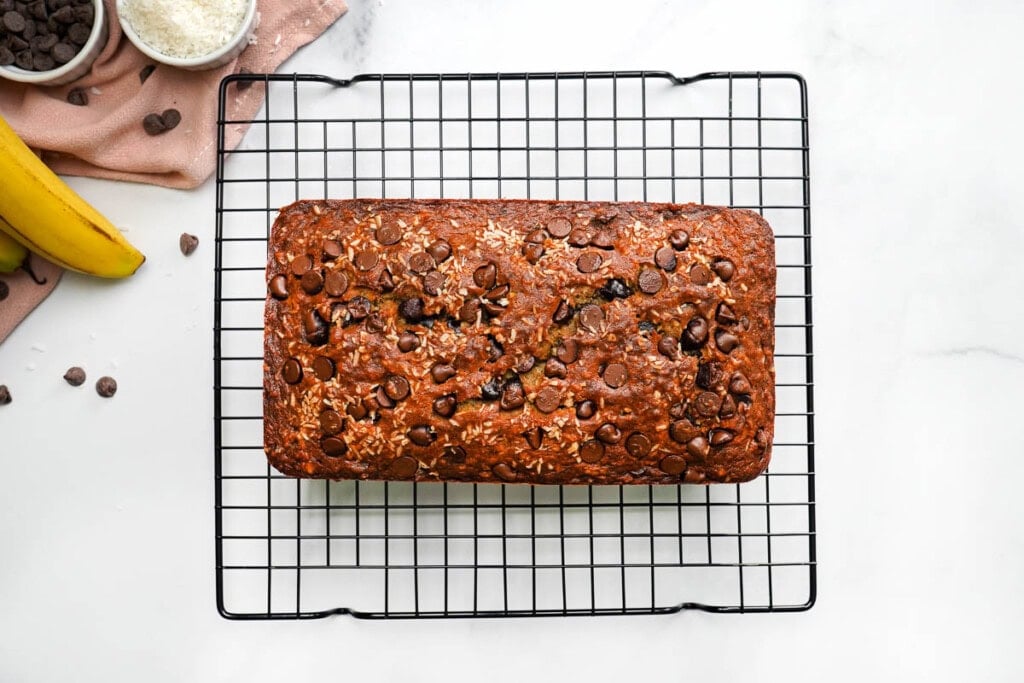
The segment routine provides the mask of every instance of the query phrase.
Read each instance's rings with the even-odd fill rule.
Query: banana
[[[13,272],[22,266],[28,255],[28,251],[19,243],[4,232],[0,231],[0,274]],[[4,223],[1,219],[0,223]]]
[[[28,249],[68,269],[105,278],[122,278],[133,274],[145,260],[144,256],[128,242],[110,222],[76,193],[35,155],[0,116],[0,177],[4,178],[0,196],[0,229]]]

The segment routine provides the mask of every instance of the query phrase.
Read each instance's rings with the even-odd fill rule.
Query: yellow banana
[[[21,140],[0,116],[0,177],[3,181],[0,191],[0,229],[37,254],[66,268],[101,277],[118,278],[129,276],[141,266],[146,258],[127,241],[111,223],[77,194],[42,162]]]
[[[18,269],[24,262],[29,252],[19,243],[9,236],[4,232],[0,231],[0,274],[5,273],[11,273]],[[4,223],[1,219],[0,223]]]

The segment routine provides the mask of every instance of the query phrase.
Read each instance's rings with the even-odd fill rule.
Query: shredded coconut
[[[124,0],[119,6],[119,11],[142,40],[158,52],[176,58],[194,58],[208,55],[225,46],[237,32],[244,20],[248,5],[247,0]]]

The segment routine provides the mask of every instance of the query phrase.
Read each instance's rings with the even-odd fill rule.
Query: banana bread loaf
[[[774,239],[768,224],[756,213],[710,206],[632,203],[409,199],[394,200],[299,201],[281,210],[270,235],[265,316],[264,439],[269,462],[284,474],[311,478],[578,484],[652,484],[738,482],[754,478],[768,465],[774,420]]]

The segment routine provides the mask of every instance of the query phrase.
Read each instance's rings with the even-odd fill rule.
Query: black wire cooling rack
[[[238,75],[225,78],[220,91],[214,350],[217,604],[222,616],[241,619],[312,618],[344,613],[359,617],[444,617],[668,613],[690,608],[720,612],[793,611],[812,607],[816,596],[811,280],[807,98],[803,78],[792,73],[709,73],[683,79],[665,72],[361,75],[347,80],[314,75]],[[268,466],[262,448],[262,347],[267,235],[279,208],[299,198],[426,197],[689,201],[749,208],[762,212],[776,231],[778,268],[776,326],[777,414],[773,458],[768,473],[747,484],[702,486],[545,486],[311,481],[286,478]],[[248,88],[264,89],[267,102],[255,119],[230,120],[228,106]],[[229,155],[224,140],[244,134],[240,147]]]

